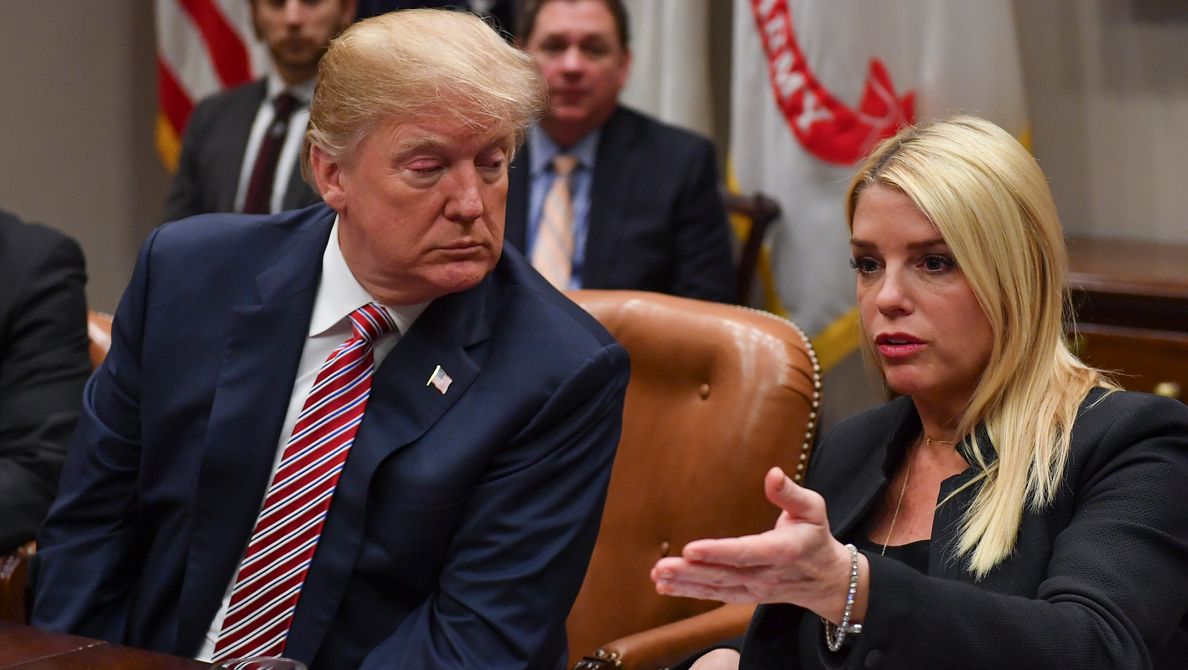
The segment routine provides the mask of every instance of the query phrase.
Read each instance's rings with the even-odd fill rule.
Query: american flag
[[[158,114],[156,130],[156,145],[163,161],[171,170],[176,168],[185,126],[196,103],[203,97],[262,76],[269,66],[267,53],[255,38],[250,17],[250,4],[244,0],[156,0],[158,97]]]
[[[425,386],[431,385],[444,395],[452,383],[452,379],[439,364],[431,375]]]

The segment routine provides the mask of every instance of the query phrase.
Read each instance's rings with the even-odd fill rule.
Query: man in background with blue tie
[[[172,221],[202,213],[233,212],[267,214],[306,206],[318,201],[318,196],[302,178],[298,161],[315,84],[318,63],[330,41],[355,19],[356,0],[248,0],[257,37],[267,46],[274,71],[265,78],[209,96],[196,106],[187,124],[178,166],[165,207],[164,221]]]
[[[635,289],[726,302],[736,297],[731,242],[712,144],[705,138],[663,123],[618,104],[618,95],[626,83],[631,63],[627,12],[621,0],[528,0],[519,7],[517,41],[535,58],[550,88],[550,112],[530,131],[528,143],[512,167],[508,206],[508,241],[531,257],[534,266],[558,288]]]
[[[580,586],[593,547],[620,427],[628,370],[627,353],[588,315],[545,282],[517,252],[502,246],[508,165],[529,124],[545,107],[545,88],[532,62],[474,16],[450,11],[407,10],[360,21],[334,41],[322,61],[302,161],[325,203],[268,217],[217,214],[162,226],[146,241],[115,318],[111,352],[88,385],[78,430],[34,562],[34,625],[207,660],[282,654],[319,668],[560,668],[566,657],[564,621]]]

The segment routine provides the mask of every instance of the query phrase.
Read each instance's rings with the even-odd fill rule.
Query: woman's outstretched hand
[[[830,534],[824,499],[815,492],[797,485],[779,468],[772,468],[765,476],[764,485],[767,498],[782,511],[773,529],[760,534],[733,538],[696,540],[686,545],[680,557],[662,558],[652,569],[651,576],[660,594],[732,602],[789,603],[803,607],[836,623],[841,620],[850,580],[850,552]],[[858,599],[855,603],[852,621],[862,621],[865,611],[867,573],[866,558],[860,554]]]

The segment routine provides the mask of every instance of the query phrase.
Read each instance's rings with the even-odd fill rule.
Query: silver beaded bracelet
[[[860,634],[862,630],[862,624],[850,624],[858,585],[858,570],[859,566],[858,551],[852,543],[844,546],[849,550],[851,562],[850,580],[841,623],[837,626],[823,618],[826,645],[831,652],[839,651],[847,634]]]

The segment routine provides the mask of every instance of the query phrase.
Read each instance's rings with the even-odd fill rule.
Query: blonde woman
[[[899,399],[841,422],[818,446],[803,489],[775,468],[765,477],[766,494],[783,511],[773,530],[756,536],[692,542],[680,556],[659,561],[652,573],[661,594],[760,604],[741,652],[719,650],[696,661],[693,668],[1188,668],[1188,514],[1183,490],[1188,482],[1188,408],[1176,401],[1117,390],[1100,372],[1081,363],[1068,349],[1062,327],[1066,254],[1056,210],[1042,172],[1027,151],[1002,129],[975,117],[958,117],[926,127],[905,129],[876,148],[853,180],[846,204],[865,352]]]

